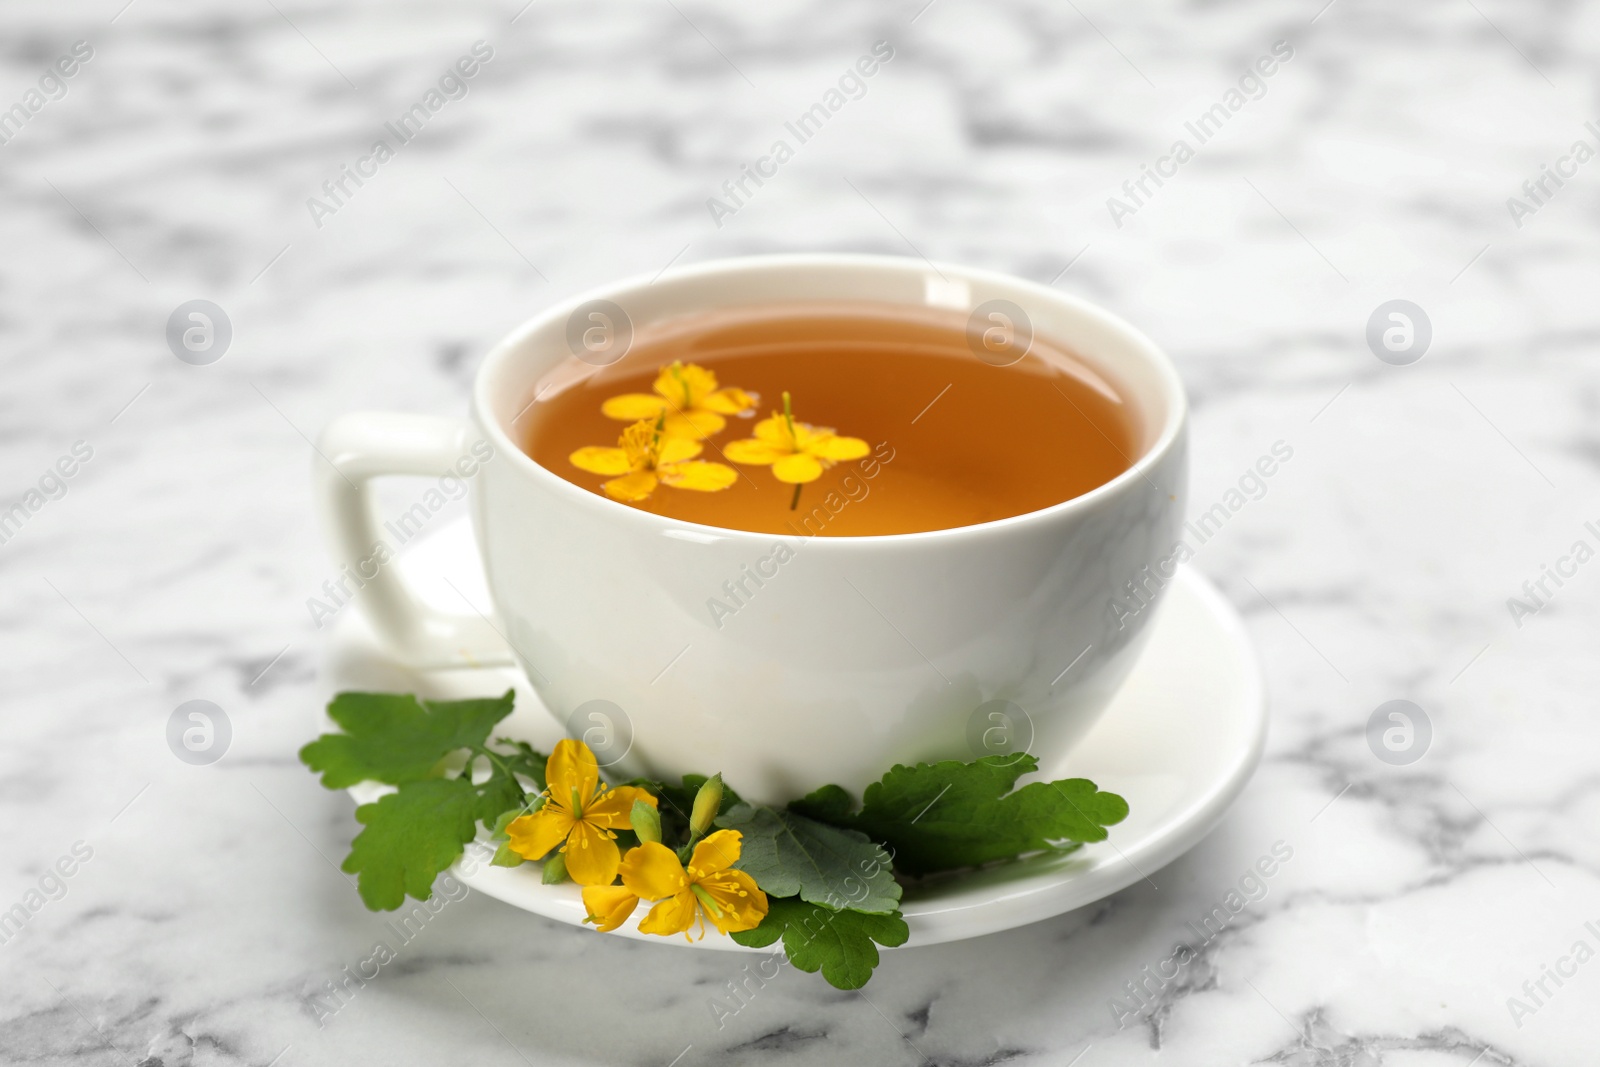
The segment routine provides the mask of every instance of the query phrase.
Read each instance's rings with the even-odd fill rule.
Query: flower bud
[[[560,884],[566,882],[569,878],[563,853],[555,851],[543,865],[542,883],[546,885]]]
[[[641,843],[660,843],[662,839],[660,816],[656,807],[643,800],[635,800],[630,815],[631,826]]]
[[[508,834],[508,828],[510,824],[527,813],[524,808],[511,808],[499,816],[492,827],[492,836],[498,840],[503,840]]]
[[[491,865],[501,867],[515,868],[525,862],[523,857],[511,849],[509,841],[500,845],[491,859]]]
[[[720,772],[704,782],[698,791],[693,806],[690,823],[691,833],[697,837],[709,831],[719,811],[724,791]]]

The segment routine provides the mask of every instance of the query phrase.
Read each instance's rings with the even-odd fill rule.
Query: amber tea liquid
[[[736,387],[760,398],[750,413],[726,416],[726,428],[704,440],[698,460],[725,463],[740,475],[725,490],[705,492],[660,485],[645,499],[624,505],[698,524],[776,534],[838,536],[899,534],[967,526],[1041,510],[1085,493],[1125,471],[1137,455],[1135,417],[1118,388],[1083,360],[1037,336],[1023,359],[1003,368],[978,358],[968,344],[965,314],[941,309],[863,303],[777,304],[687,315],[638,329],[626,357],[600,368],[571,357],[536,384],[533,401],[518,421],[524,449],[539,465],[598,495],[607,477],[579,469],[568,458],[584,446],[615,446],[627,423],[602,415],[602,403],[621,394],[650,394],[661,368],[679,360],[715,373],[719,387]],[[802,488],[794,509],[794,486],[777,480],[772,467],[731,463],[721,453],[729,442],[752,437],[756,424],[782,408],[782,393],[791,395],[793,419],[867,442],[868,456],[838,462]]]

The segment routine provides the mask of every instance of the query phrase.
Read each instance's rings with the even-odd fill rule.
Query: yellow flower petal
[[[681,437],[667,437],[662,440],[657,461],[657,466],[685,461],[699,455],[704,447],[695,441]]]
[[[571,806],[571,792],[577,790],[580,804],[587,805],[596,790],[599,778],[597,761],[592,751],[581,741],[565,738],[556,743],[546,765],[546,779],[550,796],[561,806]]]
[[[741,413],[754,405],[755,399],[749,394],[739,388],[725,388],[709,394],[700,401],[699,407],[704,410],[715,412],[725,415],[733,415]]]
[[[773,474],[779,481],[791,484],[801,484],[814,481],[820,477],[823,471],[823,467],[820,461],[812,455],[801,453],[783,457],[773,465]]]
[[[569,455],[569,462],[586,472],[608,476],[627,474],[632,468],[623,448],[591,446],[578,449]]]
[[[636,502],[647,498],[652,494],[658,483],[658,478],[654,473],[647,471],[640,471],[602,483],[602,489],[613,499],[624,502]]]
[[[654,900],[687,891],[688,877],[677,857],[671,849],[660,843],[646,842],[630,850],[622,860],[619,870],[624,885],[643,899]]]
[[[733,468],[720,463],[704,461],[690,462],[665,465],[657,470],[662,483],[675,488],[709,492],[727,489],[737,481],[738,474]]]
[[[742,847],[742,834],[736,830],[720,830],[708,836],[696,845],[689,863],[690,876],[698,879],[725,870],[740,858]]]
[[[723,934],[756,928],[767,914],[769,905],[766,895],[757,886],[753,878],[745,872],[728,870],[698,882],[699,887],[716,903],[722,914],[719,916],[707,910],[707,919]]]
[[[588,886],[582,890],[582,899],[589,914],[584,921],[594,923],[599,932],[610,932],[620,927],[634,911],[639,902],[639,897],[622,886]]]
[[[727,423],[722,415],[707,410],[694,409],[674,413],[667,415],[664,426],[664,432],[671,437],[698,440],[711,436],[721,431]]]
[[[773,415],[756,423],[753,432],[756,438],[778,447],[787,452],[794,452],[794,440],[789,431],[787,421],[781,413],[774,413]]]
[[[702,399],[717,389],[717,380],[713,372],[694,364],[682,364],[676,362],[662,369],[653,387],[655,391],[681,410],[686,411],[698,407]]]
[[[869,454],[870,448],[866,441],[858,438],[840,436],[829,434],[815,439],[806,443],[805,450],[810,454],[831,461],[842,461],[860,458]]]
[[[631,828],[631,814],[635,801],[643,801],[653,807],[658,807],[658,799],[640,787],[621,786],[607,791],[586,806],[584,812],[584,820],[592,825],[613,829]]]
[[[779,448],[766,441],[754,439],[744,439],[728,443],[723,450],[724,457],[733,462],[750,465],[769,465],[792,453],[788,450]]]
[[[547,803],[539,811],[516,818],[506,828],[510,838],[508,844],[512,851],[529,860],[540,860],[565,839],[576,822],[566,808]]]
[[[667,936],[688,931],[694,923],[698,909],[696,898],[686,889],[655,905],[639,926],[640,932]]]
[[[567,871],[573,880],[581,885],[608,885],[616,879],[621,858],[619,849],[607,832],[580,820],[573,827],[563,850]]]
[[[794,435],[795,451],[807,451],[807,445],[821,437],[831,435],[834,431],[830,428],[821,428],[796,420],[794,424]]]
[[[656,418],[668,405],[662,397],[645,394],[627,394],[610,398],[603,402],[601,410],[604,415],[610,418],[625,421],[635,421]]]

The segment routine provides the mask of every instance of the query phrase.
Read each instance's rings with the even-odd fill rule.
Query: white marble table
[[[25,502],[1,550],[0,913],[21,904],[28,920],[0,946],[0,1061],[33,1064],[997,1064],[1579,1065],[1592,1063],[1600,966],[1573,946],[1600,947],[1600,729],[1595,724],[1600,568],[1572,546],[1600,547],[1599,313],[1600,165],[1569,154],[1592,117],[1600,20],[1595,8],[1477,0],[1150,4],[931,1],[895,5],[503,2],[12,2],[0,14],[0,108],[23,104],[0,149],[1,510]],[[460,411],[477,355],[513,324],[559,297],[615,277],[731,254],[800,248],[918,254],[1007,270],[1100,300],[1146,329],[1176,357],[1195,399],[1193,511],[1204,511],[1280,440],[1294,455],[1200,552],[1196,562],[1246,614],[1268,669],[1275,718],[1266,761],[1236,811],[1189,857],[1094,908],[1009,934],[889,956],[863,998],[787,972],[719,1030],[708,1007],[746,960],[599,938],[471,897],[450,905],[379,979],[322,1020],[308,1003],[383,934],[334,867],[353,829],[348,803],[317,788],[293,755],[319,722],[319,635],[304,606],[331,572],[311,510],[309,436],[345,409]],[[715,221],[706,203],[881,39],[894,55],[766,185]],[[1130,1019],[1113,1006],[1280,840],[1293,851],[1261,896]],[[234,733],[222,761],[197,767],[173,758],[164,731],[175,706],[195,698],[222,706]],[[365,163],[371,144],[480,40],[493,54],[391,159]],[[222,306],[234,331],[223,359],[189,366],[169,352],[163,324],[192,298]],[[1434,336],[1420,363],[1380,362],[1363,337],[1370,314],[1395,298],[1424,308]],[[1411,699],[1432,721],[1432,747],[1410,767],[1379,761],[1365,737],[1375,707]],[[1272,72],[1227,110],[1228,90],[1281,40]],[[322,189],[345,165],[372,175],[334,201]],[[1203,145],[1187,126],[1221,102]],[[1136,188],[1146,163],[1172,176]]]

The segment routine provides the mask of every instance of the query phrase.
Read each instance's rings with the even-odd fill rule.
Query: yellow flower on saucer
[[[630,827],[629,817],[636,800],[657,806],[657,798],[640,788],[625,786],[610,788],[599,781],[597,761],[591,750],[581,742],[565,738],[556,745],[546,764],[546,800],[541,809],[513,820],[507,827],[510,849],[528,860],[538,860],[560,845],[568,873],[577,884],[608,886],[617,876],[621,858],[613,831]]]
[[[671,417],[655,416],[654,421],[642,420],[627,428],[619,439],[619,447],[584,446],[570,454],[569,461],[584,471],[613,477],[601,486],[608,496],[623,502],[636,502],[648,498],[660,483],[676,488],[708,492],[726,489],[738,479],[737,471],[725,464],[693,460],[703,449],[696,441],[666,435],[662,424]]]
[[[754,929],[768,913],[768,900],[749,874],[729,868],[740,857],[742,834],[733,830],[721,830],[709,836],[696,845],[686,869],[671,849],[659,843],[644,843],[631,850],[622,859],[619,870],[623,886],[589,886],[582,895],[591,919],[601,931],[613,930],[629,917],[640,899],[658,901],[638,927],[642,932],[666,936],[684,932],[686,939],[698,919],[702,938],[707,921],[723,934]]]
[[[871,449],[863,439],[838,436],[833,430],[795,421],[792,415],[789,393],[783,393],[784,410],[756,424],[754,438],[731,442],[725,447],[724,456],[732,462],[751,465],[771,465],[776,478],[781,482],[798,485],[814,481],[835,462],[865,457]]]
[[[664,430],[667,436],[699,441],[720,431],[727,425],[724,416],[738,414],[754,406],[755,398],[738,388],[719,389],[716,374],[699,366],[676,361],[661,370],[653,386],[654,394],[628,394],[610,398],[603,403],[602,412],[608,417],[622,421],[653,420],[665,414]]]
[[[631,915],[639,903],[640,897],[624,885],[593,885],[582,888],[582,899],[588,912],[585,923],[594,923],[598,932],[610,932],[621,926]],[[629,857],[638,851],[636,847],[628,852]]]

